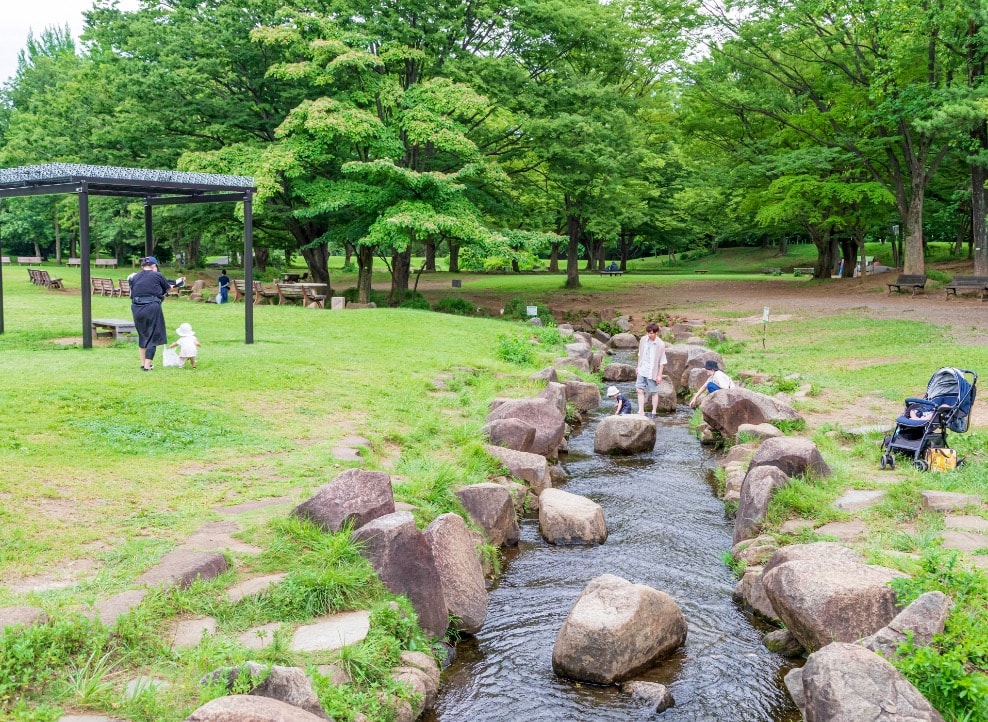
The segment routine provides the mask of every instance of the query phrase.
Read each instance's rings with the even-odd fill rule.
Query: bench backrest
[[[282,299],[304,299],[305,297],[303,287],[297,284],[276,284],[279,295]]]
[[[988,283],[988,276],[955,276],[951,282],[951,284],[982,286]]]
[[[130,291],[129,280],[125,279],[120,279],[118,283],[119,283],[119,289],[120,295],[125,296],[130,296]]]
[[[926,275],[922,274],[900,274],[895,284],[908,285],[922,285],[926,283],[927,279]]]
[[[69,257],[66,262],[68,266],[81,266],[81,258]]]
[[[18,264],[40,264],[42,261],[41,257],[35,257],[17,257]]]
[[[95,266],[104,266],[117,267],[117,259],[96,259],[94,263]]]
[[[10,257],[6,256],[2,256],[1,258],[0,256],[0,263],[6,264],[10,264],[12,262],[11,261]]]

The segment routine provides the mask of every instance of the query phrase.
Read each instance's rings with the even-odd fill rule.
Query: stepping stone
[[[150,586],[161,585],[166,587],[177,586],[183,589],[188,588],[195,579],[212,580],[228,569],[227,559],[221,554],[213,552],[202,552],[185,550],[180,548],[167,553],[156,566],[146,572],[138,579],[138,583]]]
[[[943,548],[954,549],[967,553],[982,549],[988,549],[988,535],[980,534],[972,532],[960,531],[947,531],[942,534],[943,544]]]
[[[175,623],[173,631],[173,639],[172,644],[174,648],[183,649],[195,647],[201,642],[204,634],[212,635],[216,632],[217,623],[215,619],[210,617],[187,620],[182,620]]]
[[[235,505],[225,506],[219,506],[214,509],[219,513],[225,515],[238,515],[261,509],[275,506],[290,505],[294,503],[292,499],[288,497],[272,497],[266,499],[246,501]]]
[[[395,501],[395,508],[396,512],[401,511],[415,512],[419,508],[416,506],[405,502]]]
[[[220,522],[208,522],[195,531],[179,548],[192,551],[221,551],[226,550],[250,554],[259,554],[264,550],[233,538],[232,534],[240,530],[239,526],[236,522],[228,521]]]
[[[964,508],[970,506],[981,506],[981,500],[979,496],[959,493],[927,490],[921,492],[924,509],[930,511],[952,511]]]
[[[362,458],[358,450],[347,447],[335,447],[331,449],[332,456],[341,461],[356,461]]]
[[[369,610],[357,610],[321,618],[314,623],[297,628],[288,647],[292,651],[305,652],[334,650],[363,641],[366,637],[369,630]]]
[[[358,435],[348,435],[339,441],[341,446],[354,447],[371,447],[371,442],[367,439]]]
[[[59,720],[59,722],[122,722],[116,718],[111,718],[99,715],[64,715]]]
[[[270,587],[282,581],[288,575],[285,573],[278,573],[254,578],[245,581],[228,589],[225,595],[226,602],[235,603],[244,598],[258,594],[266,590]]]
[[[0,631],[9,626],[32,626],[36,624],[43,624],[48,621],[48,617],[44,610],[36,607],[26,606],[12,606],[8,607],[0,607]]]
[[[852,490],[847,492],[834,503],[836,508],[846,511],[858,511],[869,507],[877,503],[886,495],[886,491],[876,490]]]
[[[108,627],[112,627],[120,616],[128,612],[139,604],[147,594],[147,590],[130,590],[116,595],[96,604],[92,613],[87,614],[90,618],[96,618],[99,622]]]
[[[796,534],[804,530],[813,528],[814,522],[808,519],[793,519],[785,522],[780,526],[780,533],[787,534]]]
[[[126,686],[124,692],[125,699],[134,699],[144,694],[148,693],[152,694],[157,690],[171,686],[168,681],[142,675],[129,681]]]
[[[948,514],[945,518],[945,525],[947,529],[954,529],[978,532],[983,533],[988,533],[988,520],[982,517],[971,515],[954,515]]]
[[[871,434],[889,434],[895,426],[891,424],[876,424],[874,425],[867,425],[845,429],[841,429],[840,432],[843,435],[859,437]]]
[[[840,542],[851,542],[859,540],[867,535],[868,529],[862,521],[858,520],[853,520],[848,522],[831,522],[820,527],[815,530],[816,534],[836,537]]]
[[[265,648],[272,642],[275,632],[281,628],[282,622],[273,622],[248,630],[237,637],[238,641],[247,648],[256,650]]]

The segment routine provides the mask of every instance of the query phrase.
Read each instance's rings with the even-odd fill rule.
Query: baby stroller
[[[973,371],[949,367],[944,367],[935,372],[929,381],[925,398],[905,398],[905,411],[896,419],[896,427],[883,441],[882,469],[895,467],[895,454],[911,456],[913,466],[923,471],[928,470],[930,466],[926,457],[928,449],[948,449],[947,430],[962,433],[968,430],[971,411],[976,395],[977,374]]]

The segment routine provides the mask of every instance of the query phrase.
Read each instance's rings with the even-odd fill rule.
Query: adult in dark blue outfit
[[[231,283],[231,279],[227,275],[226,269],[223,269],[217,280],[219,285],[219,292],[220,298],[219,303],[227,303],[228,299],[229,287]]]
[[[170,287],[169,281],[158,270],[157,260],[152,255],[141,259],[141,270],[130,277],[130,286],[133,318],[138,335],[139,350],[142,370],[149,371],[153,369],[153,360],[157,345],[167,345],[166,326],[161,304]]]

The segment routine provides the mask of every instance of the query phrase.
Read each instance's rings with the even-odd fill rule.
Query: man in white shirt
[[[704,364],[704,368],[708,374],[706,382],[703,383],[691,399],[689,404],[691,408],[696,408],[699,404],[704,394],[712,393],[718,390],[734,388],[737,386],[727,374],[720,370],[716,361],[712,359],[708,359]]]
[[[658,388],[661,383],[664,367],[667,362],[664,343],[658,336],[659,327],[657,323],[651,322],[646,326],[646,335],[641,338],[639,346],[636,388],[638,400],[638,415],[645,415],[645,398],[646,392],[651,396],[653,416],[658,412]]]

